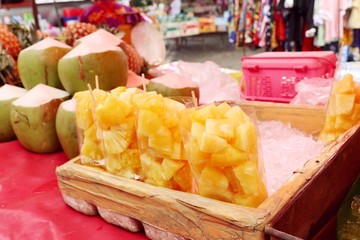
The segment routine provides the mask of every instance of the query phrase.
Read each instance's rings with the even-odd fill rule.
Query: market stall
[[[90,23],[104,10],[103,2],[97,2],[88,10],[87,21],[67,26],[56,39],[17,24],[1,25],[0,33],[3,48],[0,52],[3,63],[0,73],[2,84],[0,91],[0,213],[0,239],[32,238],[49,239],[107,238],[132,239],[240,239],[293,238],[312,239],[335,238],[338,210],[360,171],[360,158],[357,147],[360,135],[360,89],[355,71],[347,70],[333,51],[313,52],[263,53],[242,58],[242,72],[222,68],[211,61],[201,63],[180,61],[163,64],[167,52],[162,34],[140,14],[111,1],[112,10],[125,11],[120,17],[116,14],[104,15],[102,21],[114,23],[116,28],[106,29]],[[352,202],[350,197],[352,218],[357,216],[357,196]],[[345,219],[345,225],[338,225],[337,231],[348,233]]]

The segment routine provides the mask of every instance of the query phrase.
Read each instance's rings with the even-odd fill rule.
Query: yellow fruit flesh
[[[327,111],[325,119],[322,130],[319,137],[324,143],[328,144],[332,142],[337,139],[340,135],[358,123],[360,119],[360,86],[355,87],[355,83],[351,74],[346,74],[342,79],[334,84],[332,92],[330,97]]]
[[[142,162],[148,166],[154,166],[154,171],[146,168],[142,168],[145,175],[145,182],[160,186],[174,188],[187,191],[189,190],[181,187],[191,185],[191,181],[188,183],[182,182],[187,178],[183,177],[181,182],[178,177],[180,184],[175,181],[176,172],[184,166],[182,159],[185,159],[183,151],[183,147],[181,134],[180,123],[183,113],[186,109],[184,105],[171,99],[164,98],[160,95],[149,93],[140,94],[133,98],[136,107],[137,115],[137,134],[139,141],[139,147],[142,154]],[[146,105],[147,101],[151,106]],[[185,172],[181,173],[185,176]],[[187,168],[188,172],[191,169]]]
[[[188,133],[184,145],[185,151],[191,167],[192,173],[196,180],[199,194],[207,197],[252,207],[258,206],[267,196],[267,192],[261,177],[263,173],[258,170],[257,141],[257,134],[255,126],[241,108],[237,106],[231,107],[226,104],[218,105],[218,109],[212,105],[208,106],[206,110],[201,109],[190,114],[191,121],[190,126],[186,121]],[[209,118],[203,119],[199,113],[200,111],[207,116],[213,116],[216,118]]]

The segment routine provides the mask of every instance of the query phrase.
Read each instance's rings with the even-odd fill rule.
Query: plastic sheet
[[[308,105],[318,105],[325,106],[328,102],[330,94],[333,78],[326,79],[324,78],[313,78],[309,79],[305,79],[299,82],[295,85],[295,89],[298,94],[292,99],[291,104]]]
[[[35,154],[27,151],[16,141],[0,143],[0,240],[43,239],[59,240],[98,239],[111,239],[128,240],[147,239],[144,233],[136,234],[125,231],[106,222],[98,216],[93,217],[87,216],[77,212],[69,207],[64,203],[58,187],[55,172],[56,167],[66,162],[66,157],[63,152],[52,154]]]

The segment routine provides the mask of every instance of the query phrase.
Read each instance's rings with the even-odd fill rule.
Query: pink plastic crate
[[[241,91],[242,96],[248,100],[267,101],[288,103],[296,96],[295,88],[295,84],[305,78],[323,77],[324,78],[333,78],[335,70],[337,58],[334,52],[330,51],[319,51],[317,52],[266,52],[242,58],[243,79],[245,86],[245,91]]]

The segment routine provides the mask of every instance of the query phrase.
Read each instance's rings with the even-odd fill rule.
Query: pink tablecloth
[[[103,240],[110,239],[122,239],[130,240],[147,239],[144,233],[134,234],[121,229],[107,223],[99,216],[91,217],[81,214],[70,208],[63,201],[57,183],[55,172],[56,167],[66,162],[66,158],[63,152],[52,154],[36,154],[28,152],[16,140],[12,142],[0,143],[0,240],[7,240],[12,239],[20,240],[24,239],[41,240],[60,240],[99,239]]]

